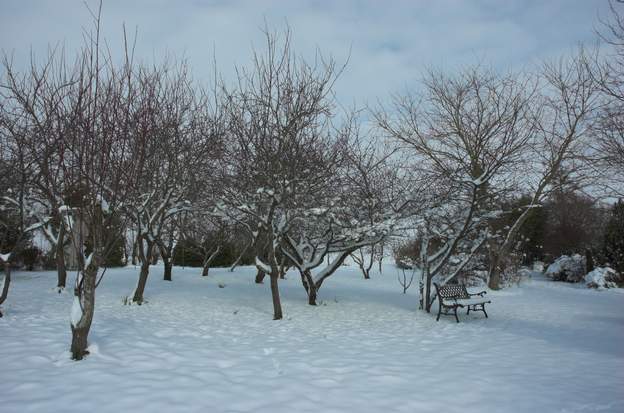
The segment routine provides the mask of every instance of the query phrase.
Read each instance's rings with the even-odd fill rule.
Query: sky
[[[225,79],[232,78],[234,65],[249,65],[252,48],[263,49],[262,29],[266,23],[270,29],[281,31],[288,25],[292,32],[295,52],[310,59],[317,50],[341,63],[349,61],[336,86],[336,92],[342,103],[358,105],[369,104],[395,93],[416,87],[425,69],[434,67],[453,72],[464,65],[480,63],[502,70],[524,70],[544,59],[553,59],[569,53],[581,42],[588,44],[595,42],[599,16],[608,16],[608,0],[415,0],[411,1],[335,0],[232,0],[104,0],[102,15],[103,34],[115,56],[121,56],[123,24],[132,35],[137,30],[136,56],[149,64],[167,55],[187,58],[196,79],[207,82],[213,75],[213,61],[217,61],[217,70]],[[16,66],[25,67],[31,52],[42,57],[48,48],[61,45],[70,53],[80,47],[84,28],[90,25],[89,11],[82,0],[0,0],[0,49],[12,56]],[[86,0],[96,10],[98,1]]]

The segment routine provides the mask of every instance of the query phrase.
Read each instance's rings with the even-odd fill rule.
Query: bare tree
[[[73,126],[75,118],[60,116],[66,109],[68,102],[66,93],[68,80],[63,72],[54,66],[65,56],[57,51],[49,53],[47,64],[40,67],[33,61],[28,71],[22,74],[16,72],[11,59],[7,55],[3,56],[3,64],[5,79],[0,86],[0,94],[7,106],[5,129],[11,134],[19,137],[21,150],[26,152],[31,160],[30,172],[33,176],[29,189],[29,196],[33,208],[31,212],[39,224],[36,229],[40,230],[55,251],[58,276],[57,286],[60,291],[65,288],[67,275],[65,261],[65,250],[68,241],[57,209],[63,204],[64,187],[60,164],[63,157],[64,146],[62,140]]]
[[[122,208],[127,200],[127,193],[134,187],[135,163],[130,154],[130,110],[134,102],[134,89],[132,83],[132,55],[126,44],[125,60],[120,66],[114,65],[110,56],[100,48],[100,5],[97,11],[90,10],[93,18],[93,30],[85,32],[85,45],[77,56],[74,64],[68,64],[64,55],[53,55],[41,66],[31,64],[31,70],[23,75],[10,73],[7,91],[11,94],[16,108],[34,128],[33,142],[55,128],[39,125],[45,122],[50,124],[50,119],[64,123],[62,133],[53,133],[57,149],[54,154],[60,158],[54,165],[55,180],[50,184],[60,186],[53,190],[61,194],[62,203],[58,207],[59,225],[64,228],[78,261],[78,271],[75,283],[71,322],[72,339],[71,348],[72,358],[80,361],[87,353],[88,339],[95,308],[95,291],[100,270],[120,236],[119,232],[111,230],[115,223],[123,221]],[[33,170],[47,168],[45,163],[35,162]],[[32,102],[45,102],[40,105]]]
[[[356,137],[349,147],[347,163],[345,170],[345,177],[349,185],[348,196],[356,198],[361,204],[364,219],[369,226],[384,219],[395,206],[399,197],[405,195],[397,191],[394,182],[398,180],[397,171],[401,168],[392,158],[396,150],[391,147],[383,146],[370,137],[360,137],[360,133],[356,129]],[[378,244],[364,247],[351,254],[351,258],[359,267],[365,279],[369,279],[371,270],[376,259],[379,259],[379,272],[381,272],[382,241]]]
[[[238,69],[238,82],[233,88],[223,87],[228,116],[229,152],[225,157],[220,181],[223,185],[221,198],[216,207],[219,212],[248,227],[254,241],[255,259],[260,281],[263,273],[269,275],[273,302],[274,320],[283,318],[277,283],[283,270],[281,242],[297,215],[292,212],[306,205],[304,200],[321,193],[319,185],[325,185],[331,178],[330,173],[322,169],[329,159],[339,157],[330,150],[340,144],[333,135],[331,120],[333,115],[332,86],[339,73],[334,62],[317,56],[315,64],[311,65],[295,56],[290,47],[290,33],[286,32],[283,40],[265,30],[266,50],[264,54],[255,53],[251,70]],[[242,214],[246,219],[238,218]]]
[[[297,230],[291,230],[282,240],[282,251],[299,271],[301,276],[303,285],[308,295],[308,304],[316,305],[317,294],[326,279],[336,272],[346,259],[358,249],[377,244],[391,235],[394,230],[395,219],[390,216],[371,224],[361,217],[354,216],[352,211],[358,211],[357,208],[343,206],[338,208],[335,204],[334,208],[324,209],[313,209],[306,212],[300,220],[298,226],[292,226]],[[326,256],[328,260],[326,267],[322,267]],[[356,203],[360,201],[354,198],[352,200]]]
[[[170,188],[164,193],[158,193],[154,191],[148,194],[143,194],[139,199],[139,204],[133,208],[133,219],[138,233],[136,242],[138,255],[141,266],[138,283],[133,295],[133,301],[141,305],[144,300],[143,296],[149,273],[149,268],[157,247],[161,247],[160,254],[168,254],[163,238],[166,231],[166,226],[175,215],[190,207],[189,203],[174,188]],[[166,278],[171,278],[171,273],[165,274]]]
[[[536,97],[533,108],[532,125],[533,139],[528,142],[523,169],[533,172],[524,178],[524,192],[532,193],[530,203],[502,237],[501,242],[491,251],[489,275],[489,288],[500,289],[500,276],[503,260],[517,243],[520,230],[534,209],[540,207],[546,196],[557,187],[557,177],[567,170],[568,179],[581,180],[580,160],[585,152],[587,141],[591,133],[592,117],[598,103],[595,83],[590,70],[589,60],[582,49],[577,55],[551,63],[544,64],[541,72],[542,94]]]
[[[322,164],[325,171],[331,171],[332,178],[305,203],[306,207],[294,212],[295,219],[282,243],[283,252],[300,273],[303,285],[308,295],[308,304],[315,305],[318,292],[326,279],[335,273],[347,257],[351,256],[360,267],[365,277],[369,274],[373,261],[374,247],[392,235],[397,225],[399,216],[397,204],[400,191],[396,191],[398,181],[394,163],[388,161],[394,152],[382,149],[372,137],[362,138],[355,116],[351,115],[340,130],[346,143],[330,152],[341,153],[340,158]],[[364,251],[370,251],[370,261],[364,255]],[[327,265],[323,266],[326,257]]]
[[[11,270],[21,252],[28,243],[30,234],[37,226],[31,225],[34,221],[33,213],[34,209],[29,189],[32,182],[32,160],[22,144],[24,136],[28,135],[27,127],[23,123],[17,124],[16,119],[4,112],[5,105],[1,105],[0,110],[0,190],[2,194],[0,198],[0,261],[4,274],[2,289],[0,293],[0,306],[4,303],[8,297],[11,280]],[[3,314],[0,310],[0,318]]]
[[[211,160],[218,149],[218,133],[215,129],[215,123],[206,110],[206,97],[200,89],[195,87],[189,77],[186,65],[183,61],[178,67],[171,67],[167,64],[150,69],[142,68],[136,78],[139,102],[135,112],[135,137],[134,156],[141,174],[134,191],[134,199],[127,208],[133,218],[137,236],[136,244],[141,268],[138,283],[133,295],[133,302],[142,303],[152,257],[157,247],[165,263],[165,279],[171,279],[171,253],[178,229],[174,218],[183,212],[192,210],[191,199],[196,198],[193,192],[198,186],[197,181],[210,179]]]
[[[522,152],[530,137],[525,127],[531,92],[530,83],[518,80],[512,75],[503,76],[477,67],[464,70],[455,77],[432,71],[424,79],[425,93],[419,97],[409,95],[396,97],[393,107],[395,116],[379,111],[376,115],[378,125],[388,136],[413,153],[414,168],[419,176],[417,190],[419,210],[414,216],[421,243],[421,307],[427,311],[431,311],[431,283],[435,276],[442,286],[456,276],[488,238],[487,223],[496,213],[495,199],[509,187],[505,177],[521,159]],[[447,268],[450,258],[461,249],[467,253],[452,271]],[[435,239],[439,247],[431,251]],[[441,271],[446,268],[449,273],[442,277]]]
[[[181,226],[181,237],[184,243],[184,248],[191,251],[202,258],[202,276],[208,276],[211,265],[218,256],[231,236],[231,228],[218,216],[211,215],[211,209],[205,204],[200,204],[195,206],[193,213],[184,218],[184,222]]]
[[[599,169],[599,173],[604,176],[603,183],[607,190],[607,195],[619,197],[624,196],[624,18],[621,1],[610,1],[610,19],[600,21],[602,25],[598,32],[599,37],[608,46],[603,59],[596,62],[590,68],[604,101],[601,106],[595,124],[595,134],[592,144],[592,150],[588,157],[589,164]]]
[[[373,266],[375,259],[375,246],[365,248],[361,248],[355,252],[351,254],[351,259],[357,264],[361,271],[365,279],[370,279],[370,272]]]
[[[415,269],[410,270],[409,273],[410,274],[409,281],[407,276],[406,269],[402,268],[404,269],[400,269],[400,274],[397,270],[397,277],[398,281],[402,288],[403,292],[403,294],[406,294],[406,292],[410,287],[413,281],[415,274]]]

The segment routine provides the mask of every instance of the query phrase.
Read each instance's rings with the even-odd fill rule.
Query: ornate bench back
[[[446,299],[454,299],[469,298],[469,295],[464,285],[454,284],[448,284],[441,287],[436,286],[436,287],[441,298]]]

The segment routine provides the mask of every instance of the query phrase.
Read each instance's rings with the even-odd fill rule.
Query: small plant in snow
[[[403,294],[406,294],[406,292],[410,287],[413,281],[415,274],[415,270],[411,270],[409,280],[405,269],[402,268],[400,274],[397,270],[397,276],[399,283],[403,289]]]

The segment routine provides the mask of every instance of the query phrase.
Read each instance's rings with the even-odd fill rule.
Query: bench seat
[[[459,304],[460,304],[464,306],[470,306],[478,304],[490,303],[491,301],[483,299],[484,298],[477,298],[461,299],[462,298],[454,300]]]

